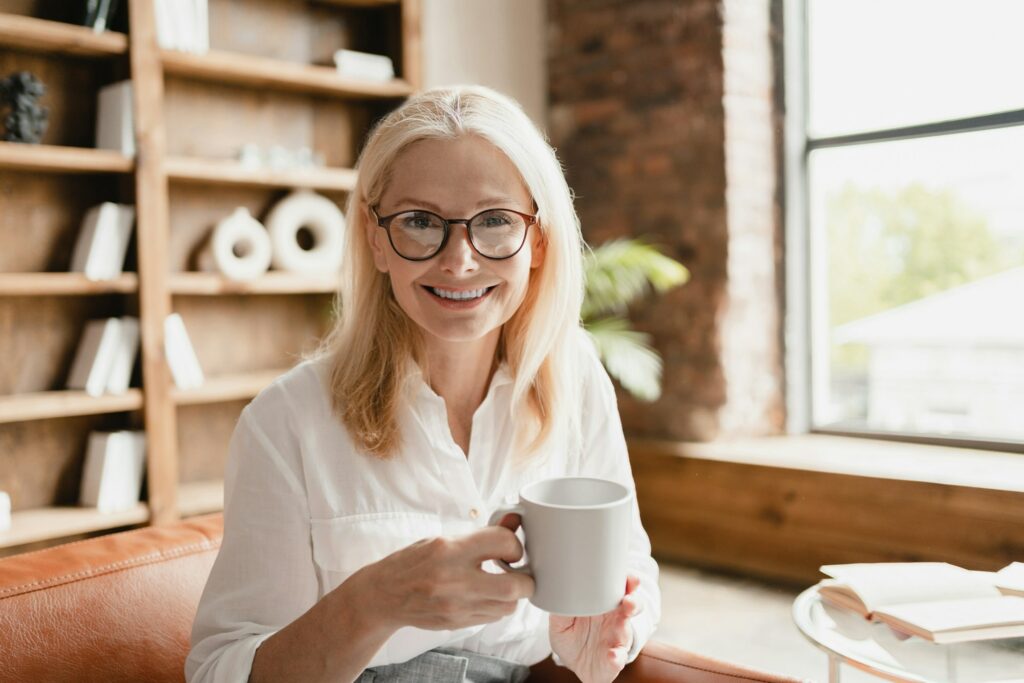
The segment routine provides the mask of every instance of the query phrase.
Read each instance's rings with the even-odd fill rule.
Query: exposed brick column
[[[638,328],[651,333],[665,361],[664,396],[655,404],[638,403],[620,392],[620,406],[627,431],[634,435],[685,440],[708,440],[721,436],[780,432],[783,425],[778,274],[776,268],[779,228],[775,181],[771,65],[767,19],[770,0],[728,0],[726,8],[711,0],[549,0],[549,50],[550,134],[567,171],[588,242],[595,245],[615,236],[643,236],[655,242],[690,268],[693,279],[684,287],[636,308],[631,317]],[[769,78],[763,80],[757,60],[763,60]]]

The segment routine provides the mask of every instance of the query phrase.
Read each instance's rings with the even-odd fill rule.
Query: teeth
[[[487,288],[483,288],[475,290],[463,291],[452,291],[431,287],[431,291],[436,295],[443,298],[454,300],[468,300],[478,298],[482,296],[487,292]]]

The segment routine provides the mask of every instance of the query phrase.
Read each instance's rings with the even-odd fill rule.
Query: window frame
[[[823,297],[813,297],[811,285],[815,280],[813,269],[822,267],[821,261],[813,258],[815,247],[810,224],[809,158],[812,151],[855,145],[898,141],[1010,127],[1024,127],[1024,109],[838,135],[812,137],[808,128],[809,102],[808,37],[808,0],[783,0],[783,67],[785,114],[783,160],[784,176],[785,306],[784,317],[787,432],[791,434],[820,434],[1024,453],[1024,442],[980,437],[957,437],[836,427],[816,427],[814,421],[814,398],[824,377],[815,369],[828,360],[827,344],[816,342],[823,330],[814,328],[826,323],[815,307],[820,307]]]

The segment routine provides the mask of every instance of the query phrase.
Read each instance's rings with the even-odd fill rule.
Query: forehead
[[[530,207],[530,196],[515,166],[501,150],[478,136],[467,135],[452,139],[432,139],[416,141],[400,152],[393,163],[389,181],[382,196],[382,204],[394,209],[394,203],[401,203],[408,199],[425,200],[447,209],[472,208],[475,202],[493,198],[507,198],[517,204],[506,208]]]

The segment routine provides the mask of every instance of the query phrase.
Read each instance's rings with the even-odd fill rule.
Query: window
[[[789,279],[790,312],[796,316],[803,366],[804,426],[815,430],[1024,445],[1024,82],[1016,67],[1024,62],[1024,43],[1018,36],[1024,21],[1024,3],[1017,0],[797,0],[786,6],[802,20],[787,23],[787,63],[798,57],[800,69],[788,64],[787,83],[797,75],[796,96],[787,92],[787,110],[801,121],[797,130],[790,126],[790,202],[799,201],[799,210],[790,212],[789,240],[802,243],[788,255],[803,277]],[[793,32],[804,39],[793,49]]]

